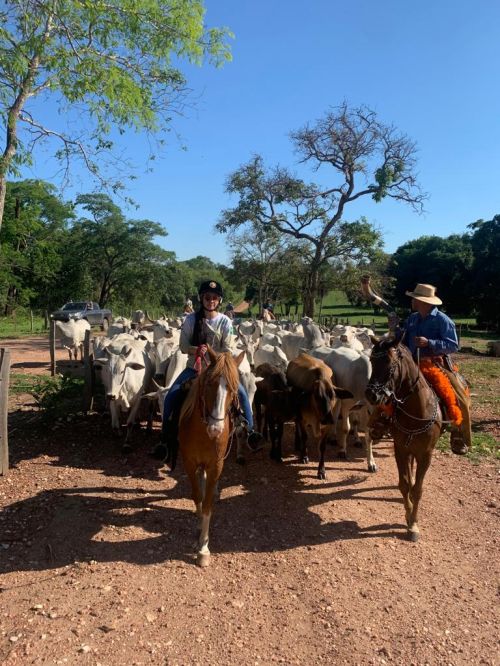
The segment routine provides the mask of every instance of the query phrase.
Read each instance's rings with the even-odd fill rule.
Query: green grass
[[[52,377],[24,374],[11,374],[9,390],[14,394],[27,393],[31,394],[42,411],[42,418],[48,422],[64,419],[81,411],[84,382],[82,379],[59,375]]]
[[[47,333],[44,322],[44,318],[40,315],[34,315],[33,320],[33,327],[28,313],[21,312],[10,316],[4,316],[0,317],[0,339],[8,338],[12,339],[25,336]]]
[[[472,446],[470,450],[466,455],[467,459],[474,464],[478,464],[486,458],[494,459],[500,461],[500,443],[492,434],[481,432],[472,432]],[[450,435],[446,431],[440,438],[435,448],[442,452],[447,452],[454,456],[451,451],[449,439]]]

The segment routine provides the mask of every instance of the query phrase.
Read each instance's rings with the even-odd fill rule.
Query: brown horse
[[[210,552],[208,546],[210,521],[216,488],[228,451],[228,445],[232,428],[231,408],[237,401],[239,379],[238,366],[245,354],[244,350],[236,359],[229,352],[217,354],[208,346],[207,353],[211,364],[194,380],[181,410],[179,424],[179,445],[184,467],[192,486],[192,496],[200,522],[199,550],[197,557],[198,565],[204,567],[210,564]]]
[[[442,416],[437,397],[427,382],[414,361],[408,348],[401,342],[394,339],[382,339],[372,338],[374,345],[371,355],[372,374],[365,394],[370,403],[381,406],[384,412],[389,413],[390,423],[389,428],[394,440],[395,456],[399,474],[399,488],[402,493],[405,509],[409,540],[417,541],[419,537],[417,518],[424,478],[430,464],[433,450],[441,433]],[[416,461],[415,477],[413,479],[413,468]]]

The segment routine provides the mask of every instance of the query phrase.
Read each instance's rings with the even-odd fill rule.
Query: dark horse
[[[408,348],[401,342],[395,339],[381,339],[373,338],[374,346],[371,353],[372,373],[365,395],[371,404],[381,406],[390,418],[389,428],[394,440],[394,447],[399,476],[399,488],[402,493],[405,509],[409,540],[417,541],[419,537],[417,518],[424,478],[430,464],[433,450],[441,433],[442,416],[437,397],[414,361]],[[416,461],[415,477],[413,479],[413,468]]]
[[[239,379],[238,366],[246,352],[242,352],[236,359],[229,352],[218,354],[208,347],[207,352],[211,363],[194,381],[185,400],[180,414],[179,429],[179,447],[184,466],[192,487],[192,496],[200,522],[199,548],[197,562],[199,566],[208,566],[210,561],[210,552],[208,546],[210,521],[216,488],[228,451],[228,445],[232,429],[231,407],[237,403]]]

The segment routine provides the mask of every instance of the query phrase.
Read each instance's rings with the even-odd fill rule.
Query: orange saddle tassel
[[[445,373],[430,359],[425,358],[420,360],[420,368],[424,376],[436,393],[439,398],[443,401],[449,418],[455,426],[459,426],[462,422],[463,418],[462,413],[458,404],[456,395],[451,383]]]

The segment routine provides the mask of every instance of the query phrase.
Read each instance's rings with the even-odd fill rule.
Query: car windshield
[[[65,304],[62,309],[62,310],[67,311],[77,311],[84,310],[86,307],[86,302],[73,302],[71,303]]]

